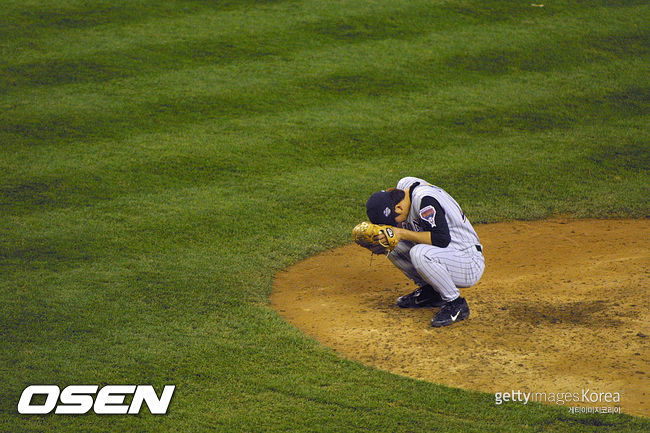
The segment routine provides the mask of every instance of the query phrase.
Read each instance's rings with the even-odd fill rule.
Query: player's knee
[[[412,263],[416,266],[417,266],[422,263],[424,259],[424,255],[427,245],[423,244],[417,244],[412,247],[409,252],[410,258]]]

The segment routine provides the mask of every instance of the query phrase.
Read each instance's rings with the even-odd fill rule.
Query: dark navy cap
[[[386,191],[382,190],[371,195],[366,204],[366,208],[367,214],[371,222],[375,224],[382,224],[395,226],[396,225],[394,208],[395,204],[391,198],[390,194]]]

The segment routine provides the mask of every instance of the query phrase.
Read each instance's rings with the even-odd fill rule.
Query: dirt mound
[[[648,305],[650,289],[650,220],[564,220],[501,223],[475,226],[485,248],[486,270],[478,285],[461,291],[471,309],[470,319],[446,328],[430,328],[429,322],[435,310],[403,310],[395,306],[396,297],[414,290],[414,285],[384,257],[375,256],[371,263],[370,253],[354,244],[312,257],[278,274],[274,283],[272,305],[284,318],[307,334],[347,357],[394,373],[457,387],[493,393],[515,391],[544,393],[548,397],[557,393],[607,392],[620,394],[620,403],[570,402],[568,406],[619,407],[626,413],[649,416],[648,390],[650,367],[650,317]]]

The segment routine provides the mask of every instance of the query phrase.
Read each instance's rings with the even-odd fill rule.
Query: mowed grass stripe
[[[612,17],[612,22],[603,24],[603,28],[593,31],[579,25],[585,21],[589,21],[601,15],[603,11],[595,12],[590,10],[587,14],[579,15],[562,24],[550,18],[542,21],[538,20],[536,26],[524,26],[518,25],[510,27],[506,26],[495,31],[490,39],[480,39],[480,35],[486,32],[492,32],[491,26],[478,26],[462,27],[450,32],[440,34],[428,32],[430,36],[421,38],[408,42],[408,52],[413,58],[413,63],[417,64],[417,54],[414,50],[421,50],[429,58],[445,57],[445,53],[458,55],[458,51],[464,52],[478,49],[476,56],[481,54],[481,48],[486,42],[493,50],[497,47],[511,47],[512,52],[534,49],[537,56],[546,54],[548,57],[551,48],[565,47],[563,40],[558,38],[554,39],[548,37],[548,28],[552,26],[557,27],[562,25],[567,29],[582,30],[583,36],[578,41],[582,39],[595,39],[597,50],[599,43],[607,44],[607,40],[598,41],[609,33],[610,43],[601,48],[606,49],[617,48],[624,49],[621,45],[632,42],[636,39],[638,43],[629,48],[631,52],[635,52],[644,47],[643,43],[647,38],[647,31],[638,30],[639,18],[630,18],[630,15],[621,14],[621,19],[625,17],[629,28],[628,33],[621,34],[622,40],[617,40],[617,33],[620,33],[620,25],[616,25],[616,16]],[[405,44],[397,44],[391,47],[378,41],[372,41],[360,47],[356,44],[334,45],[330,51],[327,44],[324,46],[320,44],[318,49],[314,49],[313,45],[307,45],[307,51],[312,55],[322,53],[313,59],[319,63],[327,66],[326,55],[330,58],[333,64],[345,59],[347,64],[353,60],[368,61],[368,56],[376,56],[379,60],[391,57],[397,60],[402,58],[407,54],[400,50]],[[288,67],[297,68],[298,72],[310,64],[299,56],[293,55],[292,57],[284,58],[279,61],[261,63],[267,67],[273,67],[276,74],[284,76]],[[228,49],[232,50],[233,57],[237,58],[241,54],[237,47],[231,46],[218,38],[209,40],[209,42],[223,49],[215,53],[215,58],[210,59],[211,65],[219,67],[219,59]],[[117,51],[109,56],[124,59],[128,63],[130,56],[129,51],[130,47],[126,47],[123,51]],[[242,50],[249,48],[255,49],[252,61],[259,64],[258,45],[252,43],[253,47],[242,46]],[[152,55],[150,60],[154,63],[161,58],[170,61],[166,52],[161,56]],[[535,40],[537,45],[524,45],[517,47],[520,41],[530,39]],[[174,48],[174,44],[179,41],[170,41],[172,51],[176,54],[180,54],[181,48]],[[178,64],[183,65],[185,59],[191,55],[187,54],[178,58]],[[245,69],[247,74],[260,72],[254,67]],[[462,59],[451,58],[451,64],[458,63],[462,66]],[[576,37],[569,39],[568,48],[572,48],[571,43],[576,44]],[[346,46],[346,51],[334,50],[334,46]],[[60,59],[53,59],[55,69],[60,66]],[[105,76],[100,66],[98,75],[100,80]],[[308,38],[301,38],[311,44],[317,42]],[[289,54],[293,52],[290,48],[285,48],[285,53]],[[228,69],[224,70],[218,69],[228,77]],[[591,52],[584,58],[588,59],[595,54]],[[262,34],[259,38],[268,39],[268,35]],[[575,48],[584,48],[584,42]],[[209,53],[212,47],[208,46],[205,50]],[[581,60],[581,56],[575,56],[577,61]],[[599,51],[598,56],[603,56],[602,50]],[[287,60],[294,61],[287,66]],[[610,34],[613,28],[616,33]],[[517,53],[518,57],[525,53]],[[497,62],[497,67],[503,62]],[[124,69],[129,70],[128,64]],[[176,55],[171,57],[176,60]],[[85,74],[83,69],[80,74]],[[493,56],[488,60],[494,60]],[[83,78],[78,81],[84,82]],[[504,54],[509,52],[504,50]],[[386,51],[383,55],[382,50]]]
[[[43,34],[49,37],[53,35],[61,36],[62,32],[70,32],[79,29],[89,29],[137,23],[163,18],[182,19],[188,15],[209,11],[228,11],[253,8],[262,5],[280,5],[284,0],[220,0],[216,1],[198,0],[186,0],[181,3],[173,0],[162,0],[154,3],[143,0],[128,0],[92,1],[64,0],[29,2],[6,0],[0,13],[0,40],[11,39],[16,43],[34,39],[35,35]]]
[[[295,43],[303,45],[307,42],[322,42],[328,40],[337,40],[350,43],[372,39],[404,37],[437,28],[441,29],[487,21],[512,21],[524,16],[546,16],[562,10],[550,8],[541,11],[520,5],[508,5],[498,1],[487,1],[470,8],[447,2],[417,1],[376,2],[348,1],[344,4],[327,7],[310,2],[256,1],[232,2],[240,6],[243,10],[222,7],[225,2],[184,2],[185,8],[174,7],[175,3],[163,2],[153,7],[130,2],[116,3],[87,4],[80,11],[74,8],[51,11],[42,5],[30,12],[23,10],[12,15],[11,9],[0,12],[8,29],[12,27],[29,28],[20,16],[53,17],[51,24],[56,26],[56,39],[47,30],[47,20],[28,33],[29,45],[25,47],[22,38],[7,38],[3,48],[21,47],[21,58],[17,61],[23,64],[25,58],[49,57],[53,54],[72,53],[86,57],[99,47],[109,48],[109,41],[120,47],[145,42],[175,44],[179,38],[187,39],[204,34],[221,36],[229,40],[238,35],[241,41],[267,39],[288,42],[301,33],[313,34],[309,40],[296,39]],[[73,23],[84,22],[86,16],[92,17],[87,22],[89,29],[79,30]],[[284,31],[287,36],[279,35],[278,30]],[[94,21],[101,17],[105,23]],[[66,27],[66,19],[72,24]],[[117,14],[105,13],[109,10]]]
[[[476,23],[478,17],[489,14],[490,19],[498,23],[500,19],[513,20],[519,13],[530,12],[530,8],[505,8],[496,11],[480,8],[469,13],[456,7],[434,7],[426,3],[412,6],[396,15],[393,10],[370,10],[367,15],[346,16],[313,22],[308,24],[279,22],[271,19],[272,14],[263,14],[252,32],[243,34],[237,30],[249,21],[258,22],[253,18],[242,19],[240,14],[220,20],[210,15],[197,17],[198,28],[192,28],[190,37],[185,33],[161,35],[158,28],[175,29],[175,21],[151,24],[144,33],[152,39],[151,43],[142,44],[142,37],[136,39],[138,32],[127,27],[104,37],[120,48],[93,50],[92,44],[80,42],[78,36],[71,35],[67,44],[55,47],[45,46],[35,51],[41,59],[24,62],[24,52],[17,63],[8,55],[6,65],[0,69],[0,89],[11,91],[21,87],[58,85],[70,83],[99,82],[142,74],[216,64],[221,65],[273,56],[290,56],[293,51],[322,46],[360,43],[370,40],[413,38],[433,32],[448,32]],[[545,13],[533,18],[536,27],[556,17],[551,13]],[[64,34],[54,39],[50,38],[44,41],[67,42]],[[449,20],[449,15],[460,17],[458,24]],[[596,11],[588,10],[582,13],[597,16]],[[96,40],[97,36],[95,32],[91,36]],[[55,58],[50,53],[58,53]]]
[[[394,160],[428,148],[428,162],[446,160],[446,155],[459,157],[472,140],[448,142],[433,129],[420,131],[414,136],[401,140],[408,127],[402,126],[398,128],[387,127],[376,131],[370,128],[342,129],[329,129],[304,136],[306,141],[320,150],[311,152],[295,150],[296,155],[294,159],[275,160],[269,165],[243,162],[232,171],[223,168],[219,161],[229,157],[229,152],[196,156],[193,160],[177,156],[160,157],[155,154],[144,154],[138,158],[139,162],[126,164],[122,167],[103,166],[98,176],[93,168],[40,176],[1,190],[5,207],[3,215],[24,215],[28,212],[40,213],[46,209],[82,209],[102,201],[102,208],[127,206],[156,191],[160,200],[168,200],[172,191],[196,183],[202,183],[211,188],[215,185],[267,179],[280,166],[292,163],[307,167],[332,167],[350,158],[370,153],[376,145],[389,148]],[[464,179],[472,179],[472,184],[485,182],[481,189],[497,196],[510,195],[509,189],[516,180],[525,181],[528,176],[554,176],[556,186],[550,189],[530,191],[546,201],[562,199],[557,194],[564,180],[576,174],[572,164],[592,170],[589,176],[608,175],[598,183],[609,179],[611,189],[628,175],[626,189],[633,188],[633,178],[649,166],[642,134],[627,134],[623,131],[615,136],[603,136],[598,140],[585,136],[578,152],[569,150],[576,142],[561,137],[567,130],[550,133],[542,128],[529,128],[545,130],[539,139],[554,143],[555,149],[563,149],[564,164],[552,156],[523,178],[516,173],[528,164],[497,168],[490,167],[491,160],[480,169],[472,164],[455,167],[455,172],[438,168],[438,175],[451,187],[462,187]],[[621,196],[602,205],[577,207],[566,204],[568,212],[609,212],[621,205]],[[505,145],[486,151],[492,161],[505,152],[519,153],[518,145]],[[94,247],[107,248],[112,243],[82,244],[84,248],[77,248],[73,257],[82,260],[89,258],[81,252],[92,252]],[[493,135],[494,117],[504,114],[492,114],[467,127],[486,128]],[[156,227],[149,218],[138,217],[132,225],[141,229]],[[39,254],[51,254],[50,260],[65,263],[52,249],[58,242],[47,241],[47,250]],[[358,146],[344,153],[339,149],[336,155],[327,155],[327,149],[340,147],[343,143]],[[30,254],[29,250],[22,252],[8,253],[7,257],[28,258]],[[380,158],[376,163],[396,169],[401,166]],[[515,126],[527,122],[525,117],[517,114]],[[415,143],[417,137],[429,144],[421,145],[419,150]],[[61,239],[61,245],[70,247],[72,239]],[[228,225],[228,220],[222,221],[211,219],[210,223]],[[223,196],[235,195],[234,190],[225,189]],[[496,184],[489,182],[492,176],[502,181]],[[498,210],[498,205],[490,205],[490,213]],[[146,203],[147,212],[152,212],[152,203]],[[302,203],[317,207],[318,201]],[[250,155],[259,158],[261,154],[254,151]],[[200,228],[201,218],[193,217]],[[167,228],[171,230],[174,224],[164,223]],[[611,179],[614,174],[620,176],[618,181]],[[608,145],[603,145],[601,139],[606,139]],[[256,172],[247,176],[239,173]],[[172,212],[164,220],[174,217]],[[628,208],[628,212],[633,212],[633,206]],[[173,231],[170,240],[176,238]],[[328,212],[337,212],[333,207]],[[642,207],[635,212],[643,212]]]
[[[464,72],[482,72],[503,73],[519,69],[543,71],[548,63],[558,60],[548,47],[563,47],[567,52],[559,66],[566,67],[584,61],[605,61],[620,53],[631,56],[647,55],[648,32],[635,29],[638,23],[633,20],[627,24],[632,29],[622,34],[615,25],[592,33],[588,31],[579,38],[566,40],[562,38],[548,38],[544,28],[530,31],[517,27],[493,33],[492,37],[484,41],[474,41],[479,35],[492,29],[480,27],[471,32],[463,28],[462,35],[453,33],[442,40],[438,37],[429,37],[390,49],[383,43],[368,43],[363,46],[348,45],[345,50],[326,47],[307,51],[287,64],[287,60],[261,61],[257,57],[251,64],[226,67],[217,65],[170,74],[162,71],[151,79],[151,91],[146,94],[147,101],[173,91],[190,88],[204,91],[208,85],[215,90],[235,86],[237,92],[229,88],[229,95],[251,91],[250,85],[263,86],[285,84],[292,85],[295,80],[313,71],[309,64],[316,63],[322,69],[332,68],[332,74],[336,74],[336,69],[351,67],[369,74],[374,68],[378,69],[377,90],[390,91],[398,79],[404,83],[396,91],[418,87],[423,79],[435,80],[439,77],[442,85],[453,76],[462,79]],[[93,103],[83,100],[83,90],[94,92],[87,96],[90,101],[97,92],[96,85],[59,87],[42,92],[29,92],[34,96],[24,99],[6,98],[7,108],[16,109],[32,101],[36,108],[50,105],[59,113],[65,106],[53,105],[47,101],[62,99],[73,107],[77,98],[87,110]],[[133,99],[132,86],[146,86],[148,73],[136,80],[119,80],[112,85],[104,84],[101,88],[106,96],[100,99],[102,110],[110,109],[110,102],[122,93]],[[335,77],[324,77],[324,87],[331,87],[336,90],[346,90],[345,76],[342,80],[343,88],[337,89]],[[391,69],[376,67],[387,59],[395,64]],[[365,88],[348,83],[347,89]],[[535,44],[518,42],[527,39],[536,40]],[[514,43],[511,32],[520,32]],[[160,81],[166,82],[165,90],[161,92]],[[271,77],[263,77],[270,70],[275,71]],[[580,22],[590,19],[586,16],[576,19]],[[482,56],[488,57],[486,62],[477,61]],[[128,58],[128,50],[118,56]],[[76,98],[71,98],[68,92],[75,92]],[[461,40],[473,42],[471,47]],[[309,77],[317,82],[321,77]],[[280,87],[280,92],[287,89]]]
[[[122,45],[127,41],[150,41],[156,38],[169,38],[165,42],[173,42],[173,36],[185,36],[205,32],[227,34],[245,33],[253,34],[262,29],[297,26],[301,29],[350,42],[359,40],[409,35],[413,28],[422,25],[430,29],[443,29],[467,24],[491,22],[518,22],[523,20],[532,25],[538,17],[556,15],[564,17],[577,12],[602,8],[602,2],[557,1],[538,9],[524,3],[516,3],[494,0],[468,5],[456,2],[419,0],[368,3],[360,0],[347,1],[343,4],[326,6],[308,1],[274,0],[186,0],[181,3],[165,0],[152,4],[145,1],[74,1],[70,0],[27,2],[7,0],[0,11],[2,49],[21,48],[21,55],[49,55],[48,52],[75,51],[85,54],[93,47],[104,46],[111,39]],[[617,9],[647,5],[643,0],[607,1],[607,9],[612,12]]]
[[[219,133],[206,133],[200,125],[196,127],[197,144],[190,146],[174,145],[170,136],[163,141],[173,147],[163,152],[157,152],[156,143],[146,143],[161,140],[156,134],[139,145],[104,154],[107,158],[71,157],[64,167],[55,160],[41,163],[41,174],[19,174],[0,189],[4,215],[60,208],[83,208],[99,202],[127,206],[152,192],[163,191],[160,200],[175,189],[197,185],[232,185],[243,182],[261,181],[279,171],[285,174],[287,165],[298,164],[302,167],[330,167],[372,152],[379,146],[395,158],[406,157],[424,147],[440,157],[440,153],[459,154],[479,136],[501,138],[536,133],[574,157],[579,164],[583,158],[609,162],[593,169],[611,175],[620,171],[640,172],[648,167],[648,158],[644,150],[643,138],[647,133],[622,130],[615,136],[608,137],[608,145],[588,137],[584,138],[577,153],[570,149],[576,144],[563,136],[569,132],[582,129],[593,123],[624,121],[626,126],[635,120],[642,126],[649,92],[641,93],[631,86],[609,94],[587,94],[559,99],[555,94],[535,103],[514,100],[511,107],[485,107],[477,109],[436,110],[400,117],[395,106],[395,118],[388,123],[383,120],[391,115],[389,111],[383,113],[384,118],[375,124],[336,126],[326,123],[338,112],[333,107],[330,112],[317,111],[305,113],[306,117],[323,116],[321,121],[307,127],[304,120],[291,119],[295,130],[284,134],[273,132],[276,124],[286,117],[275,118],[273,123],[250,135],[251,142],[234,144],[230,147],[210,145],[210,140],[218,143],[228,139]],[[549,164],[540,164],[536,170],[562,178],[571,172],[569,163],[564,169],[552,157]],[[466,175],[473,167],[456,167],[458,175],[446,173],[447,183],[454,185],[453,179]],[[510,149],[505,145],[491,153],[495,159],[502,152],[518,152],[516,146]],[[490,172],[497,176],[497,172],[486,171],[480,177],[486,180],[483,188],[489,187]],[[599,210],[618,206],[619,200],[613,200]],[[511,181],[500,186],[505,189],[518,176],[511,172]],[[547,200],[554,195],[552,191],[546,191]],[[608,153],[608,149],[614,152],[615,160]],[[363,115],[373,117],[372,111]],[[56,158],[66,157],[64,152]]]
[[[99,58],[105,62],[111,60],[120,62],[126,71],[137,70],[148,65],[136,63],[139,55],[149,57],[155,68],[161,54],[164,58],[171,53],[179,57],[179,64],[190,62],[197,64],[218,60],[228,61],[228,51],[253,50],[259,45],[270,54],[289,52],[297,47],[308,48],[316,44],[349,43],[421,34],[422,30],[415,24],[429,22],[422,19],[431,17],[431,12],[442,10],[422,2],[407,4],[403,2],[398,5],[378,4],[336,9],[294,10],[287,16],[286,11],[263,8],[247,8],[245,12],[223,12],[217,9],[176,17],[162,19],[152,16],[143,22],[132,25],[126,22],[119,26],[105,26],[82,32],[71,30],[57,33],[57,38],[46,36],[38,38],[38,34],[31,34],[29,49],[22,48],[20,40],[9,41],[3,48],[9,51],[14,45],[23,49],[16,60],[7,57],[7,63],[31,72],[44,65],[56,55],[60,61],[66,60],[60,56],[88,59]],[[131,50],[134,58],[120,61],[121,50]],[[459,19],[467,18],[471,23],[474,12],[470,15],[458,14]],[[97,32],[103,33],[102,44],[97,46]],[[135,63],[136,68],[129,67],[129,60]],[[412,25],[399,25],[407,22]],[[113,45],[120,49],[111,49]],[[208,56],[214,50],[214,56]]]
[[[141,103],[133,101],[132,110],[121,109],[119,113],[112,113],[109,107],[103,106],[102,110],[89,116],[82,112],[64,114],[69,104],[62,106],[51,101],[53,114],[35,117],[32,109],[21,118],[19,107],[7,110],[0,120],[0,132],[8,135],[7,141],[14,142],[24,139],[29,144],[104,137],[115,139],[133,129],[151,131],[162,125],[166,127],[182,122],[196,122],[208,118],[248,116],[285,109],[287,97],[291,98],[294,107],[307,103],[321,103],[330,92],[338,97],[349,92],[374,96],[406,91],[414,91],[438,79],[442,83],[457,75],[455,82],[474,79],[477,72],[499,74],[522,71],[547,71],[550,66],[567,68],[572,58],[578,63],[605,61],[617,53],[621,58],[647,56],[648,32],[639,35],[637,31],[626,34],[606,34],[598,38],[581,39],[578,45],[565,49],[566,56],[558,63],[556,58],[538,54],[545,47],[525,47],[518,51],[503,52],[489,48],[484,53],[454,54],[445,59],[436,57],[422,58],[418,62],[410,61],[389,70],[374,70],[360,63],[353,73],[334,72],[327,76],[311,76],[308,80],[299,76],[281,84],[270,79],[254,82],[256,87],[241,85],[239,92],[224,94],[202,93],[198,96],[187,94],[168,99],[157,89]],[[108,102],[114,106],[120,99],[99,98],[96,103]],[[85,111],[93,101],[91,96],[83,105]],[[482,63],[475,60],[484,57],[491,61]],[[590,55],[582,55],[588,43]],[[223,88],[228,81],[221,81],[219,87]],[[624,46],[624,50],[615,50],[620,46]],[[557,42],[546,40],[544,44]],[[620,45],[627,41],[635,42]],[[21,105],[26,108],[24,100]]]
[[[29,120],[12,113],[16,117],[3,116],[6,145],[18,155],[27,152],[22,143],[42,143],[51,146],[77,139],[94,139],[99,141],[123,139],[128,134],[132,143],[134,135],[171,131],[194,124],[203,126],[218,135],[224,133],[231,141],[238,124],[249,122],[261,126],[281,122],[286,118],[300,124],[291,126],[300,128],[307,119],[311,119],[311,127],[325,127],[316,113],[347,112],[359,121],[371,122],[373,128],[381,128],[389,119],[392,124],[410,122],[428,130],[432,128],[451,128],[461,133],[466,124],[476,132],[499,132],[515,126],[523,129],[526,119],[537,118],[537,122],[529,123],[527,128],[540,129],[566,128],[590,118],[578,115],[584,110],[598,116],[601,108],[587,107],[593,102],[602,101],[602,107],[611,107],[606,114],[616,119],[618,109],[625,116],[647,115],[646,104],[648,96],[647,85],[636,61],[613,61],[542,75],[532,72],[501,74],[477,80],[475,75],[466,83],[461,79],[442,87],[435,82],[427,82],[424,75],[418,83],[421,89],[392,91],[381,86],[382,78],[373,77],[371,71],[328,73],[323,77],[310,79],[298,78],[302,85],[298,88],[287,85],[280,90],[269,86],[264,82],[248,89],[249,94],[238,99],[239,93],[228,97],[229,104],[215,95],[193,95],[189,89],[165,100],[162,95],[155,96],[158,101],[132,102],[133,106],[118,113],[108,109],[93,116],[80,112],[43,117],[32,115]],[[177,156],[188,148],[186,140],[171,145],[177,148],[176,153],[149,144],[148,149],[163,155],[171,153]],[[116,146],[103,144],[92,151],[103,150],[108,158],[125,152]],[[203,141],[200,146],[208,146],[207,151],[224,149],[222,144]],[[615,70],[620,76],[615,85],[603,74]],[[235,158],[221,163],[232,168],[246,158]],[[54,150],[42,150],[43,155],[49,158],[57,155]],[[253,146],[252,142],[239,140],[237,146]],[[305,112],[303,121],[292,115],[297,112]],[[505,115],[502,123],[496,113]],[[438,125],[431,125],[428,120],[436,120]],[[7,169],[10,173],[14,164],[8,164]],[[127,152],[139,152],[137,146]],[[191,162],[194,157],[188,154],[186,158]],[[295,95],[303,95],[289,100],[285,99]],[[58,152],[67,152],[66,146]],[[498,111],[489,112],[499,105]],[[562,110],[553,113],[554,107]]]

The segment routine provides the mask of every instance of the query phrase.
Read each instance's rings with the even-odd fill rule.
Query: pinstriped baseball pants
[[[400,241],[396,249],[387,255],[389,260],[409,278],[413,280],[419,287],[428,283],[439,292],[443,300],[448,301],[454,300],[460,296],[459,288],[469,287],[477,283],[484,271],[485,263],[483,255],[473,246],[465,250],[458,250],[451,248],[442,248],[424,244],[415,244],[405,241]]]

